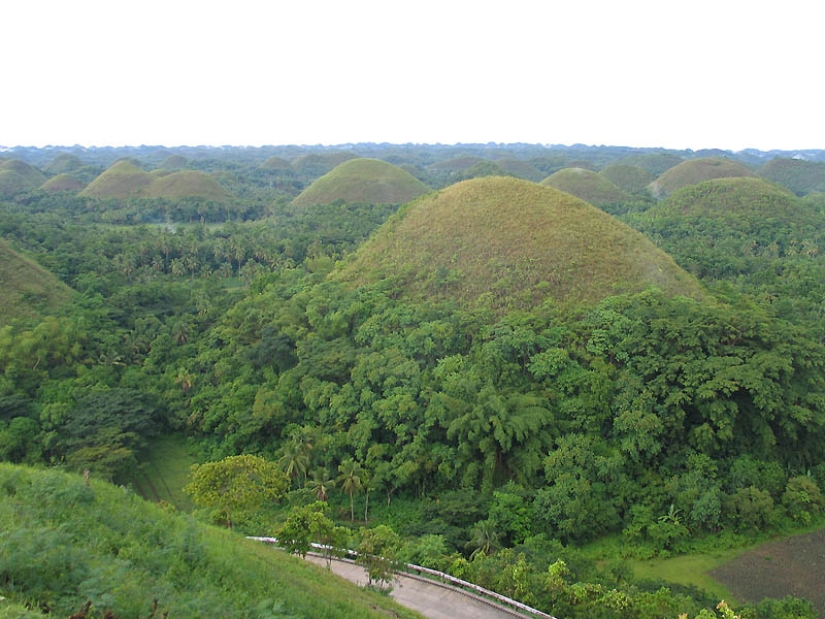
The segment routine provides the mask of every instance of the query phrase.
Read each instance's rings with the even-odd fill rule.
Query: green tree
[[[386,525],[380,525],[370,529],[361,528],[361,540],[357,548],[358,556],[355,562],[365,568],[368,576],[368,583],[371,587],[375,583],[382,588],[391,583],[394,574],[398,568],[398,552],[401,547],[401,539],[395,531]]]
[[[337,480],[340,484],[341,489],[348,494],[350,498],[351,514],[351,520],[354,520],[354,494],[362,489],[363,483],[364,471],[360,464],[350,458],[343,461],[338,467],[339,473]]]
[[[287,492],[288,480],[276,464],[254,455],[227,456],[223,460],[192,466],[191,480],[184,490],[198,506],[215,510],[229,528],[233,528],[233,520],[268,502],[279,500]]]

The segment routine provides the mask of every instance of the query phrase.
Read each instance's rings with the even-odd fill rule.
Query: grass
[[[179,510],[189,512],[195,507],[182,489],[189,481],[190,467],[196,463],[196,459],[189,453],[185,437],[181,435],[168,434],[153,440],[149,448],[142,456],[143,462],[130,481],[141,496],[149,501],[169,503]]]
[[[730,592],[720,583],[709,575],[711,571],[741,553],[741,550],[731,550],[718,553],[687,555],[661,559],[641,560],[632,560],[628,562],[633,571],[634,577],[639,580],[664,581],[681,585],[696,587],[706,592],[712,597],[729,601],[738,604],[738,600],[732,600]]]
[[[373,235],[333,276],[348,282],[363,283],[392,279],[410,296],[453,301],[464,307],[489,308],[496,312],[512,309],[530,309],[551,298],[560,305],[593,304],[608,296],[658,287],[671,294],[703,297],[699,284],[642,235],[594,207],[564,192],[519,179],[487,176],[462,182],[418,199],[403,208]]]
[[[87,486],[81,477],[54,470],[37,470],[0,463],[0,581],[9,604],[48,604],[54,616],[68,616],[90,600],[99,613],[108,608],[117,616],[145,616],[154,598],[159,600],[159,610],[176,619],[207,617],[238,618],[280,618],[377,619],[388,616],[412,619],[420,616],[386,597],[354,586],[324,569],[243,537],[237,533],[196,523],[192,518],[147,502],[128,490],[92,479]]]
[[[84,186],[82,182],[67,173],[62,173],[53,177],[44,183],[41,187],[44,191],[55,192],[65,192],[63,191],[76,192],[82,190]]]
[[[321,204],[331,204],[340,200],[352,204],[400,204],[405,203],[429,191],[427,186],[407,172],[389,163],[379,160],[362,158],[346,161],[314,182],[292,201],[294,206],[309,206]]]

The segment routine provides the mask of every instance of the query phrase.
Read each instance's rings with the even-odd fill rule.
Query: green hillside
[[[632,218],[630,223],[652,238],[680,264],[700,277],[713,279],[749,276],[762,284],[803,286],[806,295],[814,291],[812,284],[804,284],[809,275],[794,274],[796,268],[809,269],[825,249],[825,221],[821,213],[784,188],[753,177],[717,179],[683,187],[647,211]]]
[[[80,191],[84,188],[84,184],[74,177],[67,173],[61,173],[47,180],[41,187],[44,191],[51,192],[76,192]]]
[[[361,283],[393,278],[410,295],[453,299],[465,306],[489,305],[503,310],[509,306],[532,307],[549,297],[564,305],[579,303],[592,304],[608,296],[657,286],[671,294],[702,296],[698,283],[676,266],[671,259],[638,233],[594,207],[566,193],[515,178],[487,177],[463,182],[410,203],[380,229],[336,275],[342,279]]]
[[[566,168],[556,172],[543,180],[541,184],[548,187],[552,187],[571,194],[589,203],[602,208],[629,200],[629,196],[606,177],[590,170],[579,168]]]
[[[156,170],[150,173],[143,170],[134,162],[127,160],[120,160],[111,166],[88,185],[79,195],[83,196],[104,199],[151,198],[161,198],[174,199],[186,197],[196,197],[216,201],[227,201],[232,195],[211,177],[203,172],[188,170],[174,172],[164,169]]]
[[[749,176],[754,176],[747,168],[736,162],[728,160],[711,158],[700,158],[686,161],[669,169],[659,176],[650,186],[651,192],[657,197],[662,197],[670,194],[684,186],[718,178],[725,178]]]
[[[291,166],[297,175],[303,178],[315,179],[327,173],[342,163],[358,157],[356,154],[349,152],[334,152],[330,153],[312,153],[304,155],[300,155],[291,161]]]
[[[46,176],[36,168],[22,161],[14,159],[8,159],[6,160],[0,160],[0,198],[7,197],[35,189],[41,185],[46,179]]]
[[[814,192],[825,192],[825,163],[808,161],[800,159],[786,158],[774,158],[763,165],[757,172],[758,176],[785,186],[798,195],[803,195]]]
[[[318,567],[228,531],[200,525],[191,519],[142,500],[130,491],[91,479],[87,486],[82,478],[53,470],[36,470],[0,463],[0,582],[5,603],[50,608],[49,616],[66,617],[89,601],[99,617],[108,609],[117,617],[130,618],[149,615],[154,600],[158,601],[158,611],[176,619],[218,617],[222,619],[355,618],[418,617],[386,597],[354,586]]]
[[[314,182],[292,201],[294,206],[309,206],[321,204],[331,204],[339,200],[351,204],[398,204],[405,203],[429,191],[427,186],[407,172],[389,163],[373,159],[353,159],[343,163]]]
[[[63,152],[56,155],[54,157],[43,169],[50,174],[59,174],[71,172],[82,168],[84,164],[80,158],[75,155]]]
[[[273,156],[266,159],[259,167],[260,169],[270,171],[291,172],[292,168],[289,162],[284,158],[276,156]]]
[[[167,170],[178,170],[184,168],[188,164],[188,160],[184,156],[176,154],[170,154],[162,162],[160,167]]]
[[[164,175],[154,179],[152,183],[143,192],[144,197],[174,199],[188,197],[197,197],[220,202],[230,200],[231,194],[212,177],[200,171],[185,170]]]
[[[609,180],[622,190],[630,194],[638,194],[647,191],[647,187],[653,180],[652,175],[646,170],[640,166],[630,165],[622,163],[617,163],[609,165],[599,172],[601,175]]]
[[[71,291],[53,275],[29,259],[14,251],[4,240],[0,239],[0,302],[0,327],[17,318],[33,318],[56,309],[68,300]]]
[[[130,160],[123,159],[116,162],[96,178],[81,192],[82,196],[105,199],[111,198],[124,199],[141,195],[153,182],[152,176]]]

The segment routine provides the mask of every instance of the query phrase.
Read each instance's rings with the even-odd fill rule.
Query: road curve
[[[398,603],[416,611],[431,619],[530,619],[530,615],[523,614],[457,588],[420,577],[406,574],[397,574],[393,581],[393,589],[390,595]],[[365,570],[350,560],[333,560],[330,569],[336,574],[363,587],[368,581]],[[326,568],[326,560],[320,556],[308,554],[305,559]]]

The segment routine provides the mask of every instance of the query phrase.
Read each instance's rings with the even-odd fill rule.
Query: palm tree
[[[466,546],[474,548],[470,558],[473,559],[479,554],[488,555],[495,553],[501,547],[499,539],[499,534],[495,530],[490,520],[484,520],[478,522],[472,529],[472,538]]]
[[[364,472],[361,466],[351,458],[349,458],[341,463],[338,468],[339,474],[337,479],[341,484],[342,490],[348,493],[350,497],[351,509],[351,518],[354,522],[354,501],[353,497],[354,493],[360,491],[362,487],[362,476]]]
[[[330,477],[329,471],[325,468],[319,468],[314,471],[308,486],[315,494],[319,501],[327,502],[328,498],[328,491],[335,486],[336,480]]]

